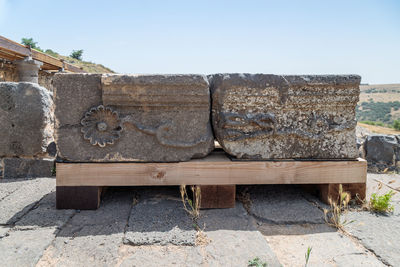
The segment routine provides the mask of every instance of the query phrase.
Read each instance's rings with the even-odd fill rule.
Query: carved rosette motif
[[[101,104],[100,106],[91,108],[85,115],[81,122],[82,127],[81,131],[85,140],[89,140],[92,145],[98,145],[99,147],[103,147],[114,144],[114,142],[120,138],[123,129],[121,120],[120,120],[118,112],[113,110],[109,107],[105,107]]]

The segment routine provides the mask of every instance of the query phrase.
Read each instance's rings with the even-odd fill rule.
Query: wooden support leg
[[[90,210],[94,210],[98,208],[100,204],[100,199],[102,188],[97,186],[56,186],[56,209],[71,209]]]
[[[201,185],[201,205],[200,205],[202,209],[213,208],[231,208],[235,207],[236,185]]]
[[[320,184],[317,186],[318,188],[320,198],[324,203],[329,204],[329,198],[330,198],[334,201],[338,200],[339,192],[339,184]],[[351,195],[351,199],[355,199],[357,195],[360,200],[364,200],[366,197],[366,184],[364,183],[350,183],[346,184],[342,184],[343,190],[345,192],[349,192]]]

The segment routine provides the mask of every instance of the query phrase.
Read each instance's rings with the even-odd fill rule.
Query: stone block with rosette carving
[[[56,107],[56,141],[58,148],[58,155],[61,160],[76,162],[130,162],[134,161],[153,162],[166,162],[185,161],[193,158],[206,156],[214,147],[214,140],[210,123],[210,97],[208,80],[203,75],[122,75],[74,74],[56,74],[53,81]]]

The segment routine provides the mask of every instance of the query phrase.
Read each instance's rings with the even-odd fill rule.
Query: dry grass
[[[381,134],[385,134],[396,135],[400,134],[400,131],[390,128],[373,125],[370,125],[362,123],[356,123],[360,126],[367,129],[372,132],[374,133]]]
[[[348,209],[348,205],[350,201],[352,195],[348,192],[343,191],[343,188],[341,184],[339,186],[338,198],[336,201],[331,199],[329,199],[330,207],[330,209],[324,209],[324,214],[325,220],[329,225],[338,229],[342,229],[345,225],[354,222],[352,221],[343,220],[343,215]]]
[[[193,220],[197,220],[197,219],[200,215],[201,195],[201,188],[198,186],[190,186],[192,192],[193,198],[193,200],[189,198],[186,188],[186,185],[181,185],[180,188],[181,198],[183,203],[184,209],[192,218]]]
[[[196,246],[204,246],[208,245],[211,241],[204,232],[203,230],[198,230],[196,234],[196,240],[195,242]]]

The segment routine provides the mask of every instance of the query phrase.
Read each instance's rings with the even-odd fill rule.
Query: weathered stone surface
[[[56,199],[55,192],[53,191],[44,196],[39,202],[36,207],[31,210],[19,220],[15,223],[16,229],[25,229],[23,230],[32,229],[36,229],[46,227],[55,227],[59,229],[75,214],[75,210],[57,210],[55,203]]]
[[[22,178],[50,177],[52,176],[54,165],[54,159],[40,158],[33,159],[25,158],[6,158],[2,160],[4,164],[3,174],[3,178],[7,179]]]
[[[44,250],[50,245],[55,236],[56,229],[51,227],[49,228],[46,227],[33,230],[19,231],[9,231],[7,236],[0,239],[0,257],[2,261],[1,265],[6,266],[35,266],[43,254]]]
[[[346,215],[345,219],[349,221],[354,220],[354,222],[345,226],[345,230],[358,239],[368,249],[374,252],[379,258],[380,256],[382,262],[392,266],[399,266],[400,264],[399,250],[400,230],[400,202],[394,202],[394,214],[388,215],[376,214],[368,212],[352,212]]]
[[[0,226],[0,239],[8,235],[9,228],[7,227]]]
[[[39,178],[41,179],[28,180],[24,183],[16,190],[7,196],[0,200],[0,224],[12,224],[19,220],[23,216],[31,209],[32,209],[42,197],[50,192],[55,189],[55,179],[45,178]],[[1,181],[0,186],[3,186],[3,182]]]
[[[381,163],[389,165],[393,165],[396,159],[396,154],[397,150],[400,146],[395,136],[385,135],[371,135],[367,137],[365,144],[366,158],[369,163]]]
[[[316,226],[305,225],[301,227],[305,230],[297,229],[297,232],[285,232],[270,234],[265,237],[274,252],[283,266],[304,266],[305,260],[305,254],[308,247],[312,248],[311,254],[307,266],[339,266],[343,267],[350,266],[385,266],[376,256],[369,252],[363,247],[358,245],[345,235],[326,225],[320,225],[325,228],[312,229]],[[282,225],[282,228],[288,228],[288,225]]]
[[[213,149],[214,143],[209,117],[210,99],[208,83],[205,77],[200,75],[114,75],[60,74],[55,76],[53,82],[55,94],[56,110],[56,141],[58,148],[58,154],[61,159],[71,161],[154,161],[167,162],[188,160],[192,158],[205,156]]]
[[[39,70],[43,63],[39,61],[31,59],[32,58],[24,58],[26,59],[18,60],[14,61],[14,63],[17,67],[18,75],[20,83],[21,82],[25,82],[38,83],[39,75]]]
[[[159,196],[153,197],[145,196],[132,208],[124,243],[137,246],[140,245],[165,245],[169,244],[178,245],[195,245],[196,235],[192,220],[187,215],[185,210],[184,212],[182,201],[178,198],[174,199],[174,198],[165,199]]]
[[[33,83],[23,83],[5,82],[0,84],[0,124],[2,128],[0,132],[0,157],[9,156],[30,156],[45,153],[48,145],[53,141],[53,103],[51,93],[45,88]]]
[[[89,210],[77,212],[72,218],[57,235],[51,246],[47,249],[37,266],[117,266],[118,260],[119,249],[123,241],[124,230],[126,226],[130,212],[133,194],[128,190],[120,190],[110,189],[104,198],[102,204],[98,210]]]
[[[213,126],[216,138],[226,152],[238,158],[263,159],[308,158],[354,158],[358,157],[355,134],[355,109],[359,96],[359,89],[360,77],[355,75],[338,76],[332,75],[322,76],[285,76],[261,74],[218,74],[209,76],[212,95],[212,114]]]
[[[249,193],[251,205],[249,209],[250,213],[260,220],[266,222],[271,222],[279,224],[324,223],[324,217],[323,212],[306,199],[302,194],[306,194],[299,188],[294,186],[272,185],[259,185],[250,187]]]

